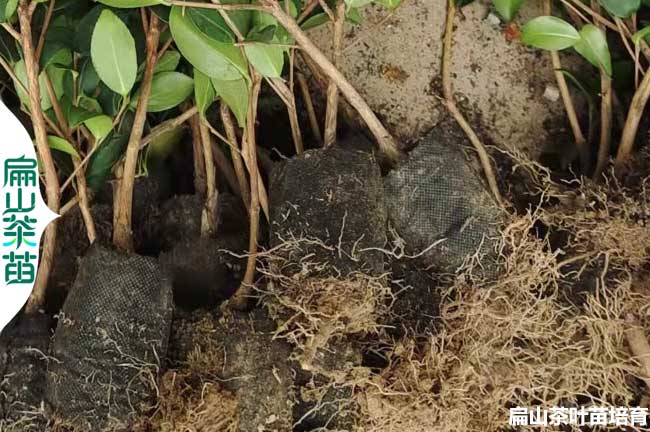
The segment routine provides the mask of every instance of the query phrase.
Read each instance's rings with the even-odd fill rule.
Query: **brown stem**
[[[133,192],[138,156],[146,119],[148,103],[156,60],[159,37],[158,17],[152,12],[149,22],[149,27],[146,37],[147,54],[146,67],[140,89],[140,95],[126,152],[122,179],[119,183],[116,206],[116,223],[114,227],[113,241],[118,248],[127,251],[133,251],[132,228],[132,210]]]
[[[635,139],[638,129],[639,123],[650,95],[650,73],[646,73],[645,77],[641,82],[634,95],[628,111],[628,113],[618,150],[615,162],[615,170],[621,170],[628,160],[633,149]]]
[[[21,37],[20,33],[15,30],[9,23],[2,23],[1,25],[16,41],[20,43],[21,41]]]
[[[326,115],[324,133],[324,147],[332,146],[336,141],[338,106],[339,92],[336,84],[331,78],[327,90]],[[341,68],[341,55],[343,34],[345,18],[346,3],[340,0],[336,9],[336,19],[333,25],[333,63],[336,68]]]
[[[256,4],[231,4],[209,3],[198,2],[194,1],[173,0],[169,0],[164,3],[176,6],[195,8],[200,8],[217,10],[230,11],[266,11],[266,8],[260,5]]]
[[[233,307],[240,309],[246,306],[251,293],[256,269],[259,226],[259,214],[260,210],[259,193],[258,188],[259,184],[257,181],[251,180],[250,226],[249,235],[249,247],[248,256],[245,274],[239,288],[232,299],[232,303]],[[249,101],[245,134],[245,138],[242,146],[247,155],[249,162],[250,179],[257,179],[258,175],[256,148],[255,126],[258,98],[261,85],[261,78],[255,71],[251,69],[251,75],[252,83]]]
[[[248,182],[246,177],[244,165],[240,154],[238,148],[236,132],[230,111],[226,105],[222,102],[220,105],[220,112],[221,118],[228,141],[231,151],[231,156],[242,198],[247,211],[250,212],[250,201],[251,203],[250,192]]]
[[[177,117],[167,120],[161,123],[152,129],[151,130],[148,135],[143,138],[140,145],[140,149],[143,149],[155,139],[161,135],[179,126],[192,118],[198,111],[197,107],[193,106],[185,111]]]
[[[484,146],[470,125],[456,106],[453,95],[453,90],[450,71],[451,63],[451,54],[453,42],[453,25],[456,7],[454,0],[449,0],[448,3],[443,46],[442,71],[442,85],[445,105],[456,121],[465,133],[478,154],[484,173],[491,191],[498,204],[503,207],[504,203],[499,190],[495,174],[488,154]]]
[[[292,35],[304,53],[311,57],[329,78],[335,82],[341,92],[360,115],[375,138],[380,149],[389,160],[395,161],[400,157],[400,152],[393,137],[385,128],[363,98],[341,73],[316,46],[304,32],[292,17],[285,13],[275,0],[261,0],[260,4]]]
[[[85,172],[81,167],[81,160],[79,154],[71,156],[72,161],[77,180],[77,194],[79,198],[79,204],[82,217],[85,226],[88,239],[91,244],[95,241],[97,236],[95,225],[90,208]],[[47,91],[53,107],[54,112],[60,127],[64,134],[64,138],[78,151],[79,146],[75,145],[75,141],[71,134],[64,114],[58,100],[50,78],[46,71],[44,79]]]
[[[47,32],[51,21],[56,1],[57,0],[50,0],[40,35],[37,46],[36,51],[36,58],[40,59],[43,49]]]
[[[199,124],[200,121],[198,113],[188,120],[189,121],[192,139],[192,147],[194,171],[194,185],[195,193],[203,197],[206,194],[207,186],[204,158],[202,150],[202,142]]]
[[[296,154],[301,155],[304,151],[304,146],[296,108],[295,98],[293,93],[282,79],[269,79],[268,81],[271,86],[278,95],[284,102],[288,112],[292,136],[296,150]]]
[[[214,157],[214,161],[220,173],[222,174],[229,186],[234,192],[236,196],[241,197],[241,192],[239,188],[239,184],[234,169],[226,155],[218,144],[212,139],[212,150]]]
[[[297,78],[298,82],[307,112],[312,132],[315,138],[319,143],[323,143],[319,124],[317,118],[311,95],[308,84],[304,75],[300,72],[297,72]]]
[[[601,79],[601,126],[600,139],[597,157],[597,164],[593,176],[594,180],[599,179],[605,168],[609,157],[611,142],[611,131],[613,120],[612,97],[612,87],[611,78],[601,69],[600,73]],[[591,5],[595,12],[600,12],[600,7],[597,0],[591,0]],[[607,33],[604,25],[594,20],[595,25],[599,27],[603,33]]]
[[[207,192],[202,218],[201,232],[203,237],[208,237],[216,234],[217,211],[218,197],[218,191],[216,185],[216,176],[212,146],[212,141],[209,129],[206,124],[207,119],[203,118],[199,118],[199,129],[206,171],[206,178]]]
[[[41,109],[39,79],[39,65],[34,51],[31,26],[32,10],[27,0],[21,0],[18,11],[21,33],[21,39],[28,83],[31,114],[36,144],[45,178],[45,185],[48,207],[55,213],[59,211],[60,203],[59,183],[56,169],[48,143],[44,115]],[[51,222],[45,230],[41,258],[33,292],[27,302],[26,313],[34,313],[43,305],[46,290],[51,270],[56,242],[57,220]]]
[[[587,168],[589,163],[589,151],[586,140],[580,126],[578,118],[566,80],[561,70],[562,68],[558,51],[550,51],[551,58],[555,76],[565,108],[570,125],[573,133],[574,139],[580,158],[583,169]],[[551,4],[550,0],[544,0],[544,13],[551,16]]]

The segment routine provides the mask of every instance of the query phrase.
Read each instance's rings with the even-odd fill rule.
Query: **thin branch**
[[[579,154],[582,167],[585,171],[589,164],[589,151],[586,140],[582,131],[566,80],[562,71],[562,67],[558,51],[550,51],[550,54],[556,80],[572,131],[577,149]],[[545,15],[551,15],[551,0],[544,0],[544,11]]]
[[[296,150],[296,154],[301,155],[304,151],[304,146],[300,127],[297,112],[294,94],[285,83],[282,79],[268,79],[267,81],[273,89],[284,102],[288,112],[293,141]]]
[[[177,6],[195,8],[201,8],[217,10],[230,11],[266,11],[266,8],[260,5],[256,4],[229,4],[207,3],[191,1],[173,0],[169,0],[165,2],[170,5]]]
[[[203,155],[201,134],[199,126],[200,119],[198,114],[195,115],[189,119],[192,141],[192,149],[194,172],[194,177],[193,181],[194,185],[195,193],[200,196],[205,196],[207,188],[205,164]]]
[[[35,55],[37,59],[40,59],[43,49],[47,33],[52,17],[56,1],[57,0],[50,0],[43,25],[41,31],[37,46]]]
[[[158,44],[160,35],[157,16],[152,12],[150,19],[149,27],[146,37],[147,55],[146,66],[140,90],[140,95],[126,152],[122,179],[119,183],[116,205],[116,214],[113,238],[115,245],[122,250],[133,251],[132,227],[132,212],[133,190],[138,156],[147,113],[147,109],[157,55]]]
[[[28,94],[30,100],[31,114],[37,150],[39,155],[45,178],[45,185],[48,207],[55,213],[59,211],[60,205],[59,183],[56,169],[48,143],[44,115],[41,108],[39,78],[39,64],[34,51],[31,24],[32,15],[30,6],[26,0],[21,0],[18,9],[18,15],[20,24],[22,44],[29,90]],[[53,220],[45,230],[41,258],[33,292],[28,301],[26,309],[27,313],[34,313],[43,305],[46,290],[52,266],[56,242],[57,226],[57,221]]]
[[[627,162],[631,154],[638,129],[639,123],[650,95],[650,73],[646,73],[645,77],[641,82],[634,95],[629,108],[627,118],[623,130],[615,162],[616,171],[622,169]]]
[[[601,69],[600,71],[601,83],[601,126],[600,139],[597,157],[597,161],[595,170],[592,177],[596,180],[599,179],[606,166],[608,161],[611,143],[611,132],[613,119],[612,98],[612,84],[611,79],[607,73]],[[600,7],[597,0],[591,0],[591,7],[599,13]],[[597,27],[606,35],[606,29],[604,25],[594,20]]]
[[[236,196],[241,197],[241,192],[239,188],[238,180],[232,165],[220,146],[212,139],[212,150],[214,157],[214,161],[220,172],[226,180],[229,186],[233,191]]]
[[[86,230],[87,236],[91,245],[96,239],[97,235],[94,221],[90,209],[88,193],[85,174],[84,170],[80,168],[81,161],[79,154],[71,156],[74,169],[77,174],[77,195],[79,198],[80,209]],[[66,119],[56,95],[54,88],[49,76],[46,71],[44,80],[49,97],[56,117],[60,127],[64,134],[64,137],[77,151],[79,146],[76,145],[70,132]]]
[[[226,105],[222,102],[220,104],[220,114],[231,152],[231,156],[243,202],[248,212],[250,212],[250,191],[243,162],[238,147],[235,129],[230,111]]]
[[[140,150],[144,149],[148,145],[155,139],[169,131],[179,126],[187,121],[196,114],[198,110],[196,106],[193,106],[178,116],[174,118],[165,121],[161,123],[152,129],[148,135],[143,138],[140,144]]]
[[[341,92],[360,115],[375,138],[382,153],[391,161],[397,161],[401,155],[393,136],[388,132],[368,105],[358,92],[347,80],[343,75],[316,46],[304,32],[292,17],[285,13],[277,2],[273,0],[261,0],[260,2],[266,12],[270,13],[294,38],[305,54],[312,58],[328,77],[335,82]]]
[[[486,178],[491,191],[498,204],[503,208],[504,204],[496,179],[489,156],[484,146],[470,125],[458,109],[454,100],[450,69],[451,67],[451,54],[453,43],[453,25],[456,9],[455,0],[448,0],[444,39],[443,44],[442,73],[442,81],[444,100],[444,104],[460,126],[464,131],[478,154]]]
[[[9,23],[1,23],[2,27],[17,41],[20,43],[21,41],[21,37],[20,33],[15,30]]]
[[[326,114],[324,132],[324,147],[332,146],[336,141],[339,91],[335,82],[331,78],[326,92]],[[341,68],[342,44],[346,7],[345,1],[341,1],[337,4],[336,13],[336,17],[333,26],[333,63],[336,68]]]
[[[199,117],[199,129],[206,173],[206,178],[207,192],[204,207],[202,214],[201,234],[205,237],[209,237],[216,234],[218,191],[216,185],[216,176],[213,152],[212,149],[212,139],[207,124],[207,119]]]
[[[319,4],[319,0],[310,0],[310,1],[307,5],[302,11],[300,15],[297,20],[299,24],[303,22],[312,12]]]
[[[307,111],[308,116],[312,132],[316,140],[320,143],[322,143],[322,137],[311,95],[308,84],[305,77],[303,73],[299,72],[298,71],[297,76],[298,84],[300,88],[305,106]]]
[[[245,135],[242,146],[247,155],[249,162],[251,193],[249,241],[249,249],[245,274],[239,288],[232,299],[232,306],[239,309],[243,308],[247,305],[249,296],[252,292],[257,259],[259,224],[260,220],[259,216],[260,208],[258,187],[259,183],[252,179],[257,179],[259,174],[257,164],[255,128],[257,108],[257,104],[261,85],[261,78],[251,67],[251,78],[252,82],[250,94]]]

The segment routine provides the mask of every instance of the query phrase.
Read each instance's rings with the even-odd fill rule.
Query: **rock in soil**
[[[51,345],[51,354],[56,360],[51,362],[48,373],[46,397],[55,415],[73,423],[81,431],[127,428],[144,402],[155,395],[154,386],[161,367],[161,359],[165,359],[172,312],[172,289],[170,279],[163,274],[155,259],[132,255],[124,255],[99,246],[93,246],[81,261],[78,275],[59,316],[59,320]]]
[[[45,422],[44,397],[46,382],[46,372],[50,359],[47,355],[50,342],[50,318],[45,315],[22,315],[4,330],[0,339],[0,371],[3,379],[0,385],[0,430],[10,432],[39,432],[43,430]]]
[[[495,242],[491,240],[499,236],[497,230],[501,217],[501,212],[462,151],[467,139],[458,128],[445,124],[433,129],[429,135],[422,139],[403,164],[389,174],[384,180],[386,205],[390,222],[403,242],[407,254],[421,256],[426,264],[444,272],[454,272],[471,256],[477,252],[483,255],[493,254]]]
[[[287,242],[307,240],[291,251],[288,262],[299,263],[305,258],[314,263],[325,263],[334,268],[343,276],[360,271],[370,274],[381,274],[384,268],[383,253],[376,251],[363,251],[368,248],[381,248],[385,244],[386,220],[380,171],[374,156],[368,153],[338,148],[307,151],[302,155],[284,162],[271,173],[270,184],[271,246],[277,246]]]

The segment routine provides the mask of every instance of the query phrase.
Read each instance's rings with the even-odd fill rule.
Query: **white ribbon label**
[[[11,321],[26,303],[33,289],[38,265],[40,239],[47,225],[58,216],[49,209],[43,200],[39,185],[39,172],[37,159],[33,143],[28,133],[19,121],[4,104],[0,102],[0,211],[1,215],[0,228],[0,331]]]

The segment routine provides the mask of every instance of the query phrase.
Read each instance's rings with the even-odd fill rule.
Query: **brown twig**
[[[85,226],[88,239],[91,244],[96,240],[97,235],[94,220],[90,208],[85,172],[81,167],[81,160],[79,154],[71,156],[74,170],[77,174],[77,195],[79,199],[79,204],[82,217]],[[71,134],[64,114],[58,100],[49,75],[45,71],[45,77],[44,79],[47,91],[56,117],[60,127],[64,134],[64,138],[78,151],[79,145],[75,145],[75,141]]]
[[[239,151],[237,142],[238,142],[232,117],[228,108],[222,101],[220,104],[220,114],[221,118],[231,151],[231,156],[243,202],[248,212],[250,212],[250,191],[243,162]]]
[[[307,81],[303,73],[299,72],[298,71],[297,76],[298,84],[300,88],[303,99],[307,112],[312,132],[315,138],[319,143],[323,142],[319,124],[318,121]]]
[[[558,51],[550,51],[550,54],[556,80],[572,131],[574,139],[580,158],[583,170],[587,168],[589,164],[589,150],[587,146],[587,142],[582,131],[566,80],[561,70],[562,67]],[[544,0],[544,11],[545,15],[551,15],[551,4],[550,0]]]
[[[324,132],[324,147],[332,146],[336,141],[339,90],[336,83],[330,78],[326,94],[326,114]],[[346,4],[344,1],[339,1],[336,8],[336,16],[333,25],[333,63],[336,68],[341,68],[342,46],[343,34],[345,18]]]
[[[464,131],[478,154],[486,178],[491,191],[498,204],[503,207],[504,203],[500,193],[490,158],[484,146],[472,128],[457,107],[454,100],[450,69],[451,67],[451,54],[453,42],[453,25],[456,9],[455,0],[448,0],[447,13],[443,46],[442,73],[442,80],[444,100],[444,104],[460,126]]]
[[[251,79],[252,81],[250,93],[245,136],[242,147],[246,154],[249,161],[248,167],[249,167],[251,191],[249,243],[249,249],[245,274],[239,288],[232,299],[232,303],[233,307],[240,309],[246,306],[252,290],[256,268],[258,243],[260,203],[259,200],[258,181],[253,180],[259,177],[257,162],[256,147],[256,137],[255,126],[257,109],[257,105],[261,84],[261,77],[251,67]]]
[[[195,193],[203,197],[206,194],[207,186],[204,158],[202,150],[202,142],[199,124],[200,121],[198,113],[188,120],[189,121],[192,139],[192,148],[194,172],[194,185]]]
[[[624,128],[622,134],[615,162],[615,166],[616,170],[621,170],[628,160],[633,149],[634,143],[638,129],[639,123],[650,95],[650,73],[646,73],[645,77],[641,82],[634,95],[629,108]]]
[[[304,151],[304,146],[302,138],[302,135],[299,123],[294,94],[285,83],[285,82],[280,79],[268,79],[269,84],[283,101],[286,107],[288,112],[290,125],[295,148],[298,155],[302,154]]]
[[[149,28],[146,35],[147,57],[144,75],[140,89],[140,95],[126,152],[122,179],[119,183],[116,205],[116,214],[113,238],[115,245],[122,250],[133,251],[132,227],[132,210],[133,192],[138,156],[147,114],[147,108],[157,56],[158,41],[160,36],[157,16],[152,12],[149,22]]]
[[[51,21],[56,1],[57,0],[50,0],[43,25],[41,31],[37,46],[35,55],[37,59],[40,59],[43,49],[47,32]]]
[[[27,0],[21,0],[18,9],[18,14],[20,25],[22,45],[28,83],[31,114],[36,144],[45,178],[45,185],[48,207],[55,213],[59,211],[60,203],[59,183],[56,169],[48,143],[44,115],[40,105],[39,64],[34,51],[31,24],[33,9]],[[41,258],[34,288],[26,307],[27,313],[34,313],[42,306],[52,266],[54,251],[56,243],[57,220],[51,222],[45,230]]]
[[[207,119],[198,117],[199,129],[203,154],[203,159],[205,164],[207,192],[202,216],[201,232],[204,237],[214,236],[216,232],[218,196],[218,191],[216,185],[216,175],[212,145],[212,139],[207,124]]]
[[[601,83],[601,128],[599,146],[598,150],[596,167],[593,176],[595,180],[599,179],[607,164],[611,143],[611,131],[613,119],[612,98],[612,87],[611,79],[607,73],[601,69],[600,71]],[[591,0],[591,5],[595,12],[600,12],[600,7],[597,0]],[[594,20],[595,25],[599,27],[603,33],[607,33],[604,25]]]
[[[21,41],[21,37],[20,33],[15,30],[9,23],[2,23],[1,25],[14,39],[20,43]]]
[[[234,169],[226,155],[223,151],[221,147],[212,139],[212,149],[214,157],[214,161],[217,167],[236,196],[241,197],[241,192],[239,188],[239,184]]]
[[[192,106],[177,117],[167,120],[161,123],[152,129],[151,130],[148,135],[143,138],[140,145],[140,150],[144,149],[148,145],[155,139],[161,135],[179,126],[187,121],[193,117],[198,111],[197,106]]]
[[[261,0],[260,4],[264,7],[265,11],[271,14],[293,37],[304,53],[309,56],[328,77],[335,82],[341,92],[360,115],[375,138],[382,153],[391,161],[397,161],[400,155],[400,151],[393,137],[385,128],[363,98],[341,73],[316,46],[304,32],[292,17],[285,13],[275,0]]]
[[[217,10],[230,11],[266,11],[266,7],[256,4],[229,4],[211,3],[207,3],[192,1],[173,0],[169,0],[165,2],[170,5],[177,6],[195,8],[200,8]]]
[[[299,24],[303,22],[319,4],[319,0],[310,0],[310,1],[307,5],[302,11],[300,15],[297,20]]]

